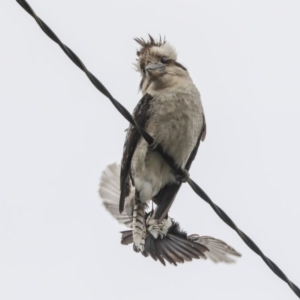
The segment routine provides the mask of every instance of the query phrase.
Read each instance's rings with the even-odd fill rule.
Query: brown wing
[[[131,160],[135,150],[138,142],[140,138],[140,134],[134,126],[130,125],[128,129],[124,145],[123,151],[123,155],[121,163],[120,182],[120,193],[119,210],[121,214],[124,208],[125,199],[130,193],[131,188],[130,177]],[[150,114],[149,110],[150,104],[153,98],[150,94],[145,94],[139,102],[135,108],[133,113],[133,117],[137,123],[140,127],[144,128],[149,118]]]
[[[195,158],[198,151],[199,145],[200,145],[200,141],[204,141],[206,136],[206,123],[204,113],[203,115],[203,122],[200,134],[197,142],[186,164],[185,169],[188,170],[190,169],[192,163]]]

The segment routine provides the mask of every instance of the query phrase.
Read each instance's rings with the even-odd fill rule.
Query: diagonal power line
[[[48,37],[60,46],[65,53],[72,61],[75,65],[83,71],[92,83],[100,92],[106,96],[127,121],[128,121],[135,126],[141,135],[147,142],[150,145],[155,141],[143,128],[139,127],[127,109],[114,98],[100,81],[90,72],[88,70],[82,62],[74,52],[64,44],[63,44],[53,31],[38,17],[28,3],[24,0],[16,0],[24,10],[25,10],[33,17],[40,27]],[[300,299],[300,289],[291,281],[287,277],[277,265],[273,261],[266,257],[256,244],[245,233],[239,229],[226,213],[212,201],[206,193],[190,178],[187,181],[196,194],[209,204],[219,217],[239,235],[243,241],[247,244],[249,248],[262,258],[263,260],[274,273],[280,278],[285,281],[298,297]],[[174,160],[168,154],[164,152],[162,147],[159,143],[155,149],[166,161],[179,176],[185,175],[186,172],[175,164]]]

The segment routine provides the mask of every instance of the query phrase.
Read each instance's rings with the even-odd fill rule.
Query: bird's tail
[[[144,204],[138,200],[136,196],[133,212],[133,220],[132,224],[133,230],[133,239],[135,247],[136,250],[139,251],[143,252],[144,251],[145,241],[146,232],[145,215],[145,204]]]

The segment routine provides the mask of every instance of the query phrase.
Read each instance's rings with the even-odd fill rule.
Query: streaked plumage
[[[146,233],[145,238],[145,247],[141,253],[145,256],[151,256],[154,260],[158,260],[165,265],[165,261],[175,265],[189,261],[193,259],[208,258],[215,262],[220,262],[231,263],[235,261],[232,257],[237,257],[241,255],[224,242],[211,237],[194,234],[189,236],[181,230],[179,224],[169,217],[166,219],[165,226],[166,234],[162,236],[157,236],[157,232],[150,228],[152,219],[150,218],[152,211],[145,214]],[[120,165],[115,163],[108,166],[103,172],[100,182],[99,193],[104,205],[111,215],[120,223],[132,229],[134,199],[135,189],[131,188],[131,194],[125,198],[124,209],[123,215],[118,212],[120,188],[119,181],[120,169]],[[122,231],[121,244],[126,245],[133,243],[133,234],[132,230]],[[139,252],[135,245],[134,249]]]
[[[142,207],[150,200],[154,201],[157,206],[151,218],[160,222],[167,217],[168,212],[181,185],[181,180],[177,178],[171,168],[155,150],[155,144],[159,143],[165,152],[172,157],[175,163],[188,171],[197,152],[200,140],[204,140],[206,132],[206,124],[199,92],[190,77],[187,69],[177,62],[177,55],[173,47],[164,40],[155,41],[150,35],[150,40],[134,39],[141,47],[137,53],[138,57],[136,67],[142,77],[140,86],[143,96],[133,112],[133,116],[138,124],[145,129],[155,139],[155,143],[150,147],[133,126],[129,126],[125,142],[120,174],[121,188],[119,211],[122,212],[124,208],[125,198],[131,194],[131,186],[135,186],[133,229],[134,244],[143,251],[143,240],[145,221],[145,214]]]

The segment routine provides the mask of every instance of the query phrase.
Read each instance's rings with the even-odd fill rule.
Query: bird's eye
[[[160,61],[165,64],[166,62],[167,64],[167,60],[168,61],[166,57],[161,57]]]

